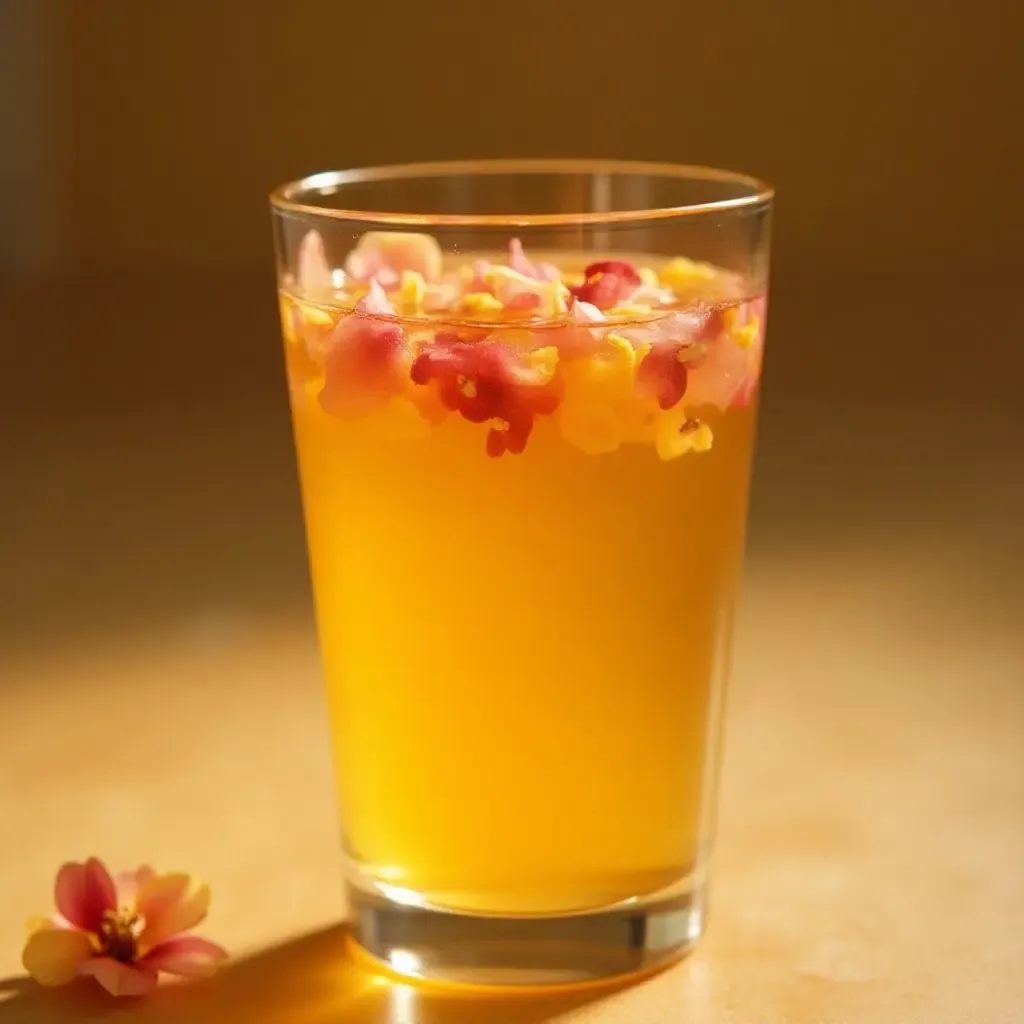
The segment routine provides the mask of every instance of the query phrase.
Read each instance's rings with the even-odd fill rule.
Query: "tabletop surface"
[[[1022,492],[1016,414],[990,401],[931,441],[932,412],[817,423],[814,430],[773,431],[769,412],[755,490],[752,539],[739,618],[709,932],[688,960],[636,985],[501,998],[394,983],[354,955],[347,941],[327,737],[286,431],[260,421],[149,422],[129,433],[102,417],[79,417],[73,427],[4,432],[11,495],[0,513],[9,581],[2,621],[0,787],[4,842],[0,889],[0,1024],[36,1024],[104,1018],[109,1007],[93,993],[42,992],[19,977],[22,919],[47,908],[55,866],[93,853],[120,867],[146,860],[204,875],[215,895],[206,931],[234,953],[233,963],[210,985],[161,993],[116,1020],[306,1024],[425,1024],[579,1022],[583,1024],[1007,1024],[1024,1020],[1024,592],[1020,575]],[[976,443],[979,436],[1003,445],[998,459]]]

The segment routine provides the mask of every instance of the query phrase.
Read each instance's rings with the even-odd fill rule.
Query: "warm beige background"
[[[207,874],[216,890],[210,933],[242,954],[264,949],[209,992],[145,1012],[189,1024],[448,1024],[566,1020],[770,1024],[1000,1024],[1024,1019],[1024,890],[1024,455],[1024,315],[1015,268],[1023,224],[1020,60],[1024,10],[1015,0],[951,4],[640,5],[608,10],[530,1],[459,19],[455,5],[222,2],[199,5],[0,0],[0,571],[0,980],[0,1024],[48,1024],[86,1017],[81,1002],[43,998],[17,980],[21,917],[42,906],[57,862],[96,851],[118,863],[145,857]],[[265,191],[279,180],[315,169],[383,160],[545,154],[630,156],[719,163],[765,175],[780,187],[769,366],[730,724],[714,922],[707,943],[686,964],[633,990],[591,998],[475,1002],[391,986],[341,953],[339,932],[299,938],[341,916],[335,833],[296,492],[274,315]]]

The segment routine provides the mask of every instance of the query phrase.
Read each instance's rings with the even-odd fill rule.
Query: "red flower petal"
[[[668,343],[656,344],[645,356],[636,370],[636,390],[642,396],[654,398],[662,409],[669,409],[676,405],[683,397],[687,389],[688,369],[681,358],[686,343]]]
[[[55,902],[58,910],[69,923],[92,933],[98,933],[104,914],[117,909],[117,895],[114,882],[103,863],[96,858],[90,858],[84,863],[66,863],[59,869],[55,885]]]
[[[410,373],[413,382],[420,385],[435,384],[442,404],[472,423],[499,421],[504,426],[492,427],[487,436],[486,450],[493,458],[508,452],[518,454],[524,450],[532,428],[534,415],[550,415],[557,407],[560,395],[557,385],[551,378],[528,364],[519,353],[495,342],[468,343],[445,331],[437,335],[434,342],[414,360]]]
[[[576,298],[589,303],[601,309],[606,309],[627,301],[639,288],[642,282],[637,269],[629,261],[613,260],[594,262],[584,269],[584,283],[569,289]]]

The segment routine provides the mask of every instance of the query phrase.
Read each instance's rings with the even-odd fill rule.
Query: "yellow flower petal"
[[[629,318],[649,316],[652,312],[652,308],[649,304],[639,303],[626,303],[609,308],[606,315],[610,318]]]
[[[623,362],[631,371],[637,363],[637,351],[629,340],[621,335],[614,333],[610,333],[606,338],[606,342],[613,350],[617,358]]]
[[[139,945],[147,949],[166,939],[192,929],[206,917],[210,900],[210,890],[207,884],[198,884],[190,876],[182,874],[169,874],[155,877],[140,890],[136,909],[146,922],[139,938]]]
[[[551,381],[556,371],[559,358],[559,349],[555,346],[547,346],[523,354],[523,362],[536,374],[536,383],[545,384]]]
[[[697,286],[705,285],[715,280],[718,275],[718,270],[710,264],[697,262],[683,257],[679,257],[672,260],[662,268],[660,276],[661,282],[676,293],[685,293]]]
[[[33,915],[25,922],[25,931],[27,936],[30,936],[36,932],[43,930],[52,929],[56,926],[52,918],[44,915]]]
[[[293,312],[294,305],[291,300],[283,296],[279,297],[279,310],[283,336],[287,345],[291,346],[297,343],[298,337]]]
[[[400,281],[398,303],[398,310],[402,315],[416,316],[422,311],[422,305],[426,295],[426,285],[423,275],[413,270],[404,270],[401,275]]]
[[[490,293],[482,292],[474,292],[463,295],[458,305],[459,311],[467,314],[482,315],[490,315],[504,310],[504,304]]]
[[[38,930],[30,936],[23,950],[22,962],[29,975],[43,986],[54,987],[68,984],[78,975],[80,967],[93,955],[93,948],[88,935],[82,931],[51,927]]]
[[[697,453],[710,451],[713,443],[713,435],[710,427],[704,423],[688,427],[685,420],[681,421],[677,414],[662,416],[655,439],[657,453],[662,460],[669,461],[691,452]]]

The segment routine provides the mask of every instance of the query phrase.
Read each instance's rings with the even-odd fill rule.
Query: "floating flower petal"
[[[437,240],[429,235],[420,233],[371,231],[363,234],[354,249],[350,252],[345,265],[346,272],[358,280],[376,279],[385,287],[392,287],[397,284],[403,271],[414,271],[420,274],[426,282],[433,282],[441,276],[443,265],[443,256]]]
[[[620,260],[608,260],[591,263],[584,269],[584,283],[571,289],[573,295],[578,299],[591,303],[601,309],[607,309],[628,301],[642,284],[640,274],[631,262]]]
[[[443,405],[473,423],[494,422],[487,436],[486,450],[493,458],[508,452],[518,454],[524,450],[536,415],[550,415],[557,407],[561,392],[554,377],[555,352],[518,353],[503,345],[492,342],[467,343],[450,333],[439,333],[434,343],[422,351],[413,362],[410,373],[414,384],[435,387]]]
[[[328,414],[343,417],[361,417],[385,404],[404,390],[406,373],[410,359],[403,328],[396,322],[377,318],[394,315],[394,309],[379,283],[374,281],[366,297],[357,303],[355,312],[341,319],[330,338],[324,358],[324,385],[320,395],[320,405]]]

